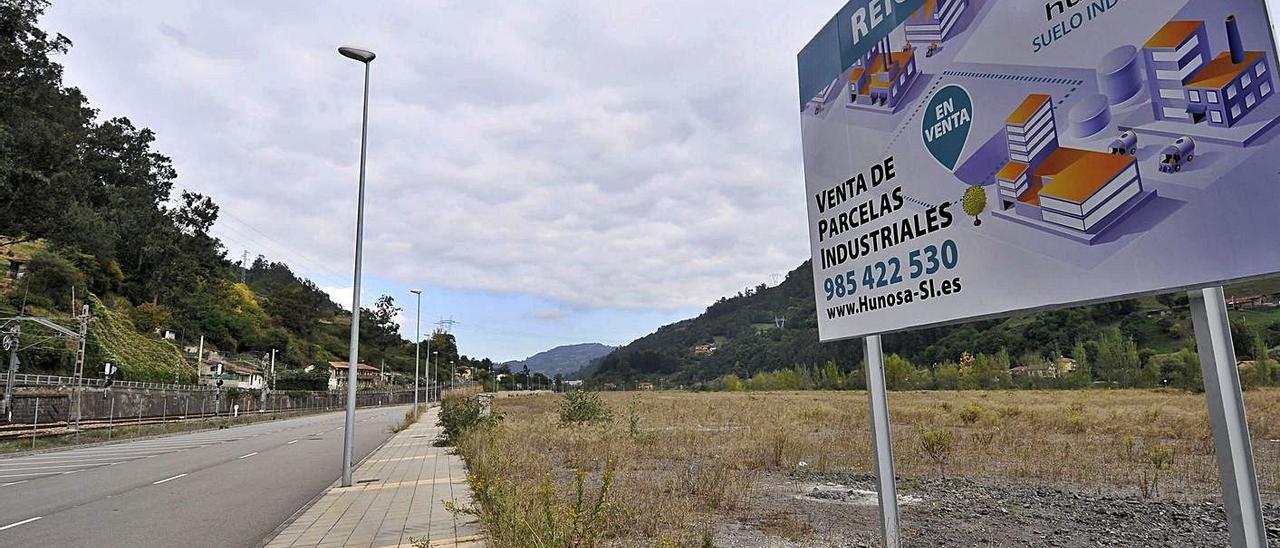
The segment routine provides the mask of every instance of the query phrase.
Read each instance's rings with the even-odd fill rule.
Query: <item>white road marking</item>
[[[16,472],[23,471],[46,470],[64,468],[73,468],[85,466],[100,466],[107,463],[88,464],[82,463],[72,463],[70,464],[64,464],[48,466],[40,466],[21,468],[0,468],[0,472]]]
[[[80,469],[78,470],[68,471],[60,473],[63,475],[68,475],[77,473],[82,471],[84,470]]]
[[[0,484],[0,487],[5,487],[19,484],[28,482],[30,480],[20,480],[18,481],[10,482],[2,484]]]
[[[259,453],[257,452],[253,452],[246,454],[236,458],[238,459],[244,459],[255,455]]]
[[[42,519],[42,517],[34,517],[31,518],[0,527],[0,531],[6,530],[15,527]]]
[[[291,445],[298,442],[299,441],[297,438],[286,443],[286,445]]]
[[[61,473],[59,472],[31,472],[27,473],[11,474],[0,475],[0,478],[13,478],[31,476],[37,476],[56,475]]]
[[[157,485],[183,477],[189,475],[186,473],[176,475],[172,477],[160,480],[153,482],[153,485]]]

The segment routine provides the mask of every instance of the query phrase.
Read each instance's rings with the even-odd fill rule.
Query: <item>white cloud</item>
[[[531,294],[578,306],[644,308],[698,307],[791,268],[807,255],[794,54],[841,3],[833,1],[799,10],[789,2],[597,2],[557,0],[540,3],[390,2],[371,7],[334,2],[237,3],[235,7],[141,1],[124,13],[115,2],[68,2],[55,6],[51,19],[77,43],[68,62],[96,105],[158,130],[160,149],[175,158],[182,186],[211,194],[223,207],[283,244],[270,244],[227,217],[220,232],[232,245],[261,246],[306,272],[339,280],[350,262],[360,113],[360,66],[333,51],[340,42],[364,45],[379,52],[372,69],[365,273],[406,283]],[[350,288],[324,288],[339,303],[350,303]]]

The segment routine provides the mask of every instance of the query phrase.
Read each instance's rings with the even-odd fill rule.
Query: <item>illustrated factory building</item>
[[[917,11],[913,13],[904,25],[907,41],[928,43],[945,40],[951,33],[957,21],[968,6],[968,0],[927,0]]]
[[[1201,123],[1230,128],[1274,92],[1274,86],[1265,51],[1245,51],[1236,18],[1228,15],[1225,22],[1229,49],[1211,59],[1204,21],[1169,21],[1143,45],[1143,53],[1147,67],[1147,77],[1155,119]]]
[[[850,105],[867,105],[890,111],[895,110],[917,79],[918,75],[914,50],[898,51],[891,51],[889,39],[885,38],[853,67],[849,74],[848,88],[850,96]]]
[[[1005,119],[1009,160],[996,175],[1002,210],[1014,209],[1017,214],[1081,232],[1093,234],[1099,232],[1123,215],[1124,206],[1144,192],[1136,159],[1129,156],[1059,146],[1051,96],[1042,94],[1031,94]]]

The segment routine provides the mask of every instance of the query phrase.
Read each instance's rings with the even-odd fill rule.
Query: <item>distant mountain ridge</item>
[[[569,376],[614,351],[617,347],[610,346],[598,343],[580,343],[582,344],[563,345],[538,353],[523,360],[510,361],[505,363],[513,371],[518,371],[527,366],[532,373],[542,373],[551,377],[557,374]]]
[[[666,325],[617,349],[579,373],[579,377],[599,386],[622,385],[638,381],[650,381],[671,386],[695,386],[729,373],[742,377],[794,366],[816,367],[831,361],[846,372],[860,367],[863,352],[861,338],[822,344],[818,339],[816,306],[810,261],[805,261],[776,286],[759,285],[718,300],[696,317]],[[1123,337],[1133,340],[1144,355],[1173,352],[1193,344],[1190,316],[1184,292],[1173,292],[1165,295],[1066,308],[887,334],[883,338],[884,353],[901,355],[922,368],[944,362],[958,362],[964,352],[994,354],[1005,349],[1017,364],[1032,357],[1070,352],[1077,341],[1092,346],[1108,329],[1119,329]],[[1256,329],[1268,347],[1280,346],[1280,306],[1232,312],[1232,326],[1237,355],[1252,355],[1251,342]],[[1226,286],[1227,296],[1280,295],[1280,277]]]

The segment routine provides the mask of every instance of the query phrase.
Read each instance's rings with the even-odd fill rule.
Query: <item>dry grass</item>
[[[661,392],[641,394],[602,394],[618,419],[601,426],[562,427],[557,415],[560,398],[552,395],[494,400],[494,410],[505,417],[500,425],[465,437],[460,447],[475,481],[486,482],[502,500],[485,519],[509,519],[512,535],[491,534],[495,546],[518,546],[546,520],[546,506],[561,508],[572,503],[576,471],[586,472],[586,492],[598,494],[606,466],[613,468],[608,500],[599,517],[599,536],[611,545],[700,545],[714,525],[738,517],[755,484],[769,471],[870,472],[872,464],[865,392],[695,393]],[[939,460],[921,436],[951,436],[945,471],[948,476],[992,482],[1037,485],[1111,494],[1139,495],[1149,492],[1153,452],[1170,450],[1158,465],[1160,497],[1208,497],[1217,492],[1218,482],[1204,396],[1174,392],[1129,390],[1115,391],[900,392],[889,395],[898,475],[907,478],[932,478],[940,474]],[[1280,443],[1269,441],[1280,437],[1280,390],[1256,390],[1245,394],[1260,482],[1267,500],[1280,498]]]

